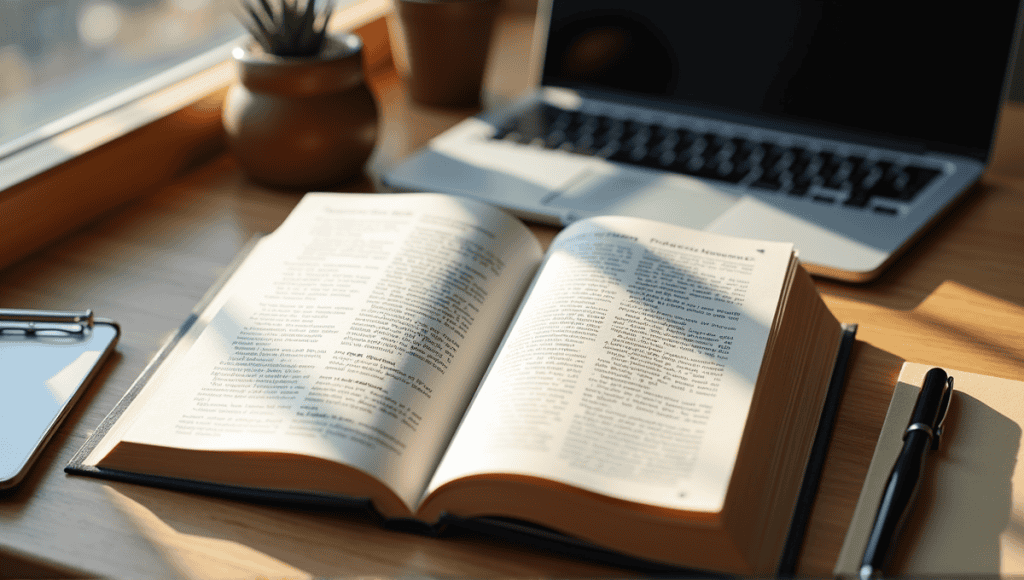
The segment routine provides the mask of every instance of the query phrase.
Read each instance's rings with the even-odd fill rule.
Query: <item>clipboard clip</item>
[[[91,309],[80,311],[59,311],[20,309],[6,309],[0,308],[0,335],[11,334],[30,336],[41,334],[55,334],[80,335],[93,328],[94,322],[94,316]]]

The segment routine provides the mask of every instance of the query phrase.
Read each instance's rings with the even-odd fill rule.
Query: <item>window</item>
[[[243,31],[231,13],[231,0],[0,0],[0,158],[90,117],[119,104],[112,97],[121,93],[121,100],[128,98],[124,91],[240,37]]]
[[[218,151],[221,142],[220,101],[235,75],[229,51],[245,34],[231,13],[235,0],[0,0],[0,221],[0,268],[89,222],[110,209],[179,174]],[[384,17],[391,8],[390,0],[336,0],[331,29],[353,31],[363,36],[366,70],[380,70],[391,61]]]

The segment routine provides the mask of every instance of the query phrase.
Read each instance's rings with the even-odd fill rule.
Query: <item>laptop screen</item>
[[[1018,0],[981,0],[953,5],[919,2],[760,0],[719,2],[648,0],[553,0],[542,84],[612,95],[653,99],[663,105],[749,117],[770,117],[878,137],[911,141],[935,149],[985,158],[990,147],[1014,43]]]

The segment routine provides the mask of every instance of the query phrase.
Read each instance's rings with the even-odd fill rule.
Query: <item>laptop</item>
[[[442,191],[488,201],[531,221],[563,225],[584,217],[605,214],[641,216],[720,233],[794,243],[812,274],[859,283],[877,277],[909,243],[951,206],[979,178],[988,161],[1016,47],[1020,0],[988,0],[946,7],[926,2],[760,0],[721,2],[646,0],[540,0],[531,64],[536,86],[514,104],[469,118],[438,136],[383,177],[384,186],[395,191]]]

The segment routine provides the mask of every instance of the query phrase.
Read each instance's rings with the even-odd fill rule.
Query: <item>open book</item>
[[[145,376],[71,464],[68,470],[117,477],[160,477],[158,481],[211,483],[229,489],[297,493],[326,498],[367,498],[384,518],[426,521],[493,516],[523,520],[629,556],[692,568],[750,574],[774,574],[782,554],[843,335],[789,244],[728,238],[634,218],[611,217],[582,220],[561,231],[546,253],[524,224],[485,204],[437,194],[307,194],[278,230],[262,239],[210,299],[160,364]]]

